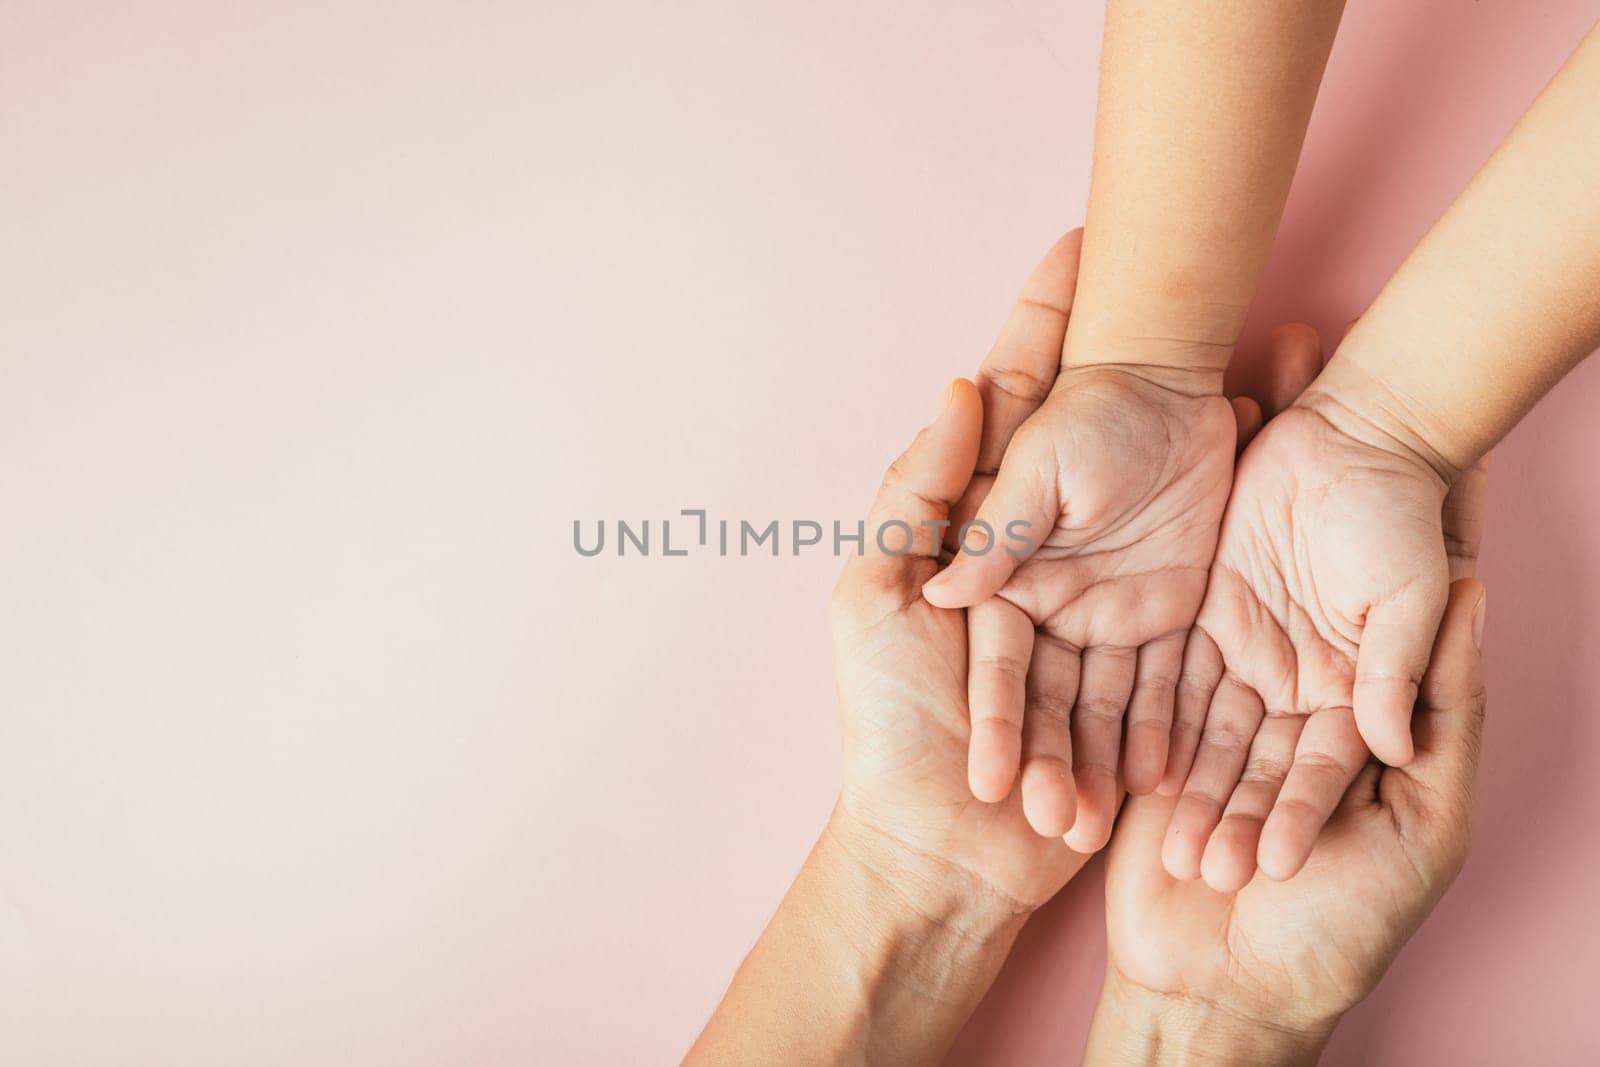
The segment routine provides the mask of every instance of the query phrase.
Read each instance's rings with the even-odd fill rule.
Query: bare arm
[[[769,925],[737,973],[725,997],[686,1060],[687,1064],[937,1063],[994,980],[1025,918],[942,893],[915,901],[879,873],[876,862],[864,862],[837,817],[815,847]]]
[[[1110,0],[1107,10],[1092,178],[1077,301],[1065,348],[1067,365],[1108,362],[1194,367],[1221,372],[1241,329],[1280,219],[1315,98],[1343,9],[1343,0]]]
[[[1414,251],[1349,336],[1314,391],[1339,409],[1414,448],[1448,480],[1483,456],[1567,372],[1600,344],[1600,31],[1592,31],[1458,199]]]

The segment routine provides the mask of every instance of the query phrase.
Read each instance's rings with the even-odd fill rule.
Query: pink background
[[[31,1064],[665,1063],[685,1050],[812,840],[838,784],[825,606],[834,559],[578,559],[570,545],[571,519],[660,518],[700,505],[723,517],[852,519],[952,375],[974,369],[1022,276],[1085,202],[1099,25],[1098,3],[898,4],[448,4],[97,5],[11,1],[0,12],[0,1061]],[[1332,1063],[1593,1062],[1599,962],[1599,602],[1599,365],[1565,382],[1495,456],[1487,559],[1491,709],[1476,852],[1457,888],[1336,1040]],[[1360,310],[1600,11],[1596,0],[1352,3],[1253,330],[1291,316],[1334,330]],[[1097,863],[1041,914],[953,1057],[959,1063],[1052,1064],[1076,1057],[1104,959]]]

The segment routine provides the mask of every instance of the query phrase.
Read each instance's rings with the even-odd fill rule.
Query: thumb
[[[1444,617],[1420,691],[1415,722],[1416,758],[1404,774],[1437,788],[1430,793],[1446,797],[1468,796],[1475,781],[1485,706],[1480,647],[1486,603],[1486,589],[1477,579],[1465,578],[1453,583]]]
[[[1413,756],[1411,721],[1421,679],[1427,666],[1441,610],[1440,599],[1431,582],[1414,585],[1396,597],[1372,606],[1364,623],[1356,663],[1352,699],[1355,722],[1362,737],[1376,757],[1390,766],[1404,766]]]
[[[982,415],[981,399],[973,383],[959,378],[951,384],[940,413],[891,466],[866,519],[860,552],[851,558],[840,584],[840,593],[861,587],[896,588],[914,595],[916,584],[940,554],[940,527],[971,478],[977,455]]]
[[[975,518],[959,531],[954,561],[924,586],[922,595],[933,605],[944,608],[965,608],[981,602],[999,591],[1021,563],[1034,553],[1053,528],[1059,511],[1059,491],[1052,473],[1042,473],[1029,449],[1012,449]]]

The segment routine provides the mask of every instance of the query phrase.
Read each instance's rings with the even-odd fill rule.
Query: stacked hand
[[[873,530],[895,520],[915,532],[908,551],[893,555],[869,536],[834,590],[833,626],[845,756],[842,795],[819,842],[689,1058],[695,1062],[926,1062],[938,1059],[999,968],[1022,922],[1079,870],[1117,817],[1108,874],[1108,970],[1088,1058],[1108,1062],[1187,1058],[1281,1063],[1313,1058],[1340,1014],[1365,995],[1456,874],[1466,850],[1482,701],[1477,658],[1484,594],[1470,578],[1456,584],[1408,728],[1417,757],[1402,769],[1372,761],[1349,706],[1267,717],[1255,747],[1283,733],[1337,740],[1336,759],[1311,755],[1299,769],[1332,801],[1292,825],[1318,848],[1289,882],[1252,878],[1260,826],[1291,761],[1279,750],[1275,779],[1253,761],[1220,829],[1183,836],[1202,800],[1193,774],[1182,798],[1171,797],[1191,757],[1196,776],[1224,754],[1226,686],[1270,686],[1256,649],[1327,668],[1306,675],[1335,693],[1340,676],[1352,682],[1371,633],[1358,627],[1316,661],[1306,652],[1320,622],[1360,610],[1317,591],[1337,574],[1361,591],[1384,578],[1347,561],[1373,539],[1398,568],[1399,543],[1441,563],[1442,581],[1471,574],[1481,514],[1483,472],[1469,471],[1449,492],[1363,434],[1310,383],[1322,369],[1317,337],[1305,326],[1273,335],[1261,397],[1227,402],[1177,393],[1121,370],[1070,371],[1050,390],[1076,283],[1077,234],[1067,235],[1035,271],[977,380],[954,382],[937,417],[891,467],[867,518]],[[1055,533],[1022,565],[956,562],[946,572],[959,600],[999,574],[999,594],[964,613],[923,596],[955,541],[939,532],[983,513],[1008,522],[1006,463],[1035,455],[1041,419],[1062,419],[1100,442],[1158,424],[1162,442],[1113,477],[1075,437],[1042,484]],[[1111,693],[1092,684],[1100,637],[1183,627],[1184,606],[1204,590],[1182,567],[1163,567],[1149,544],[1206,555],[1193,512],[1226,488],[1235,450],[1247,445],[1216,560],[1183,671],[1170,761],[1165,742],[1179,666],[1172,660],[1135,692],[1127,741],[1126,773],[1148,794],[1167,767],[1166,796],[1136,795],[1118,817],[1120,728]],[[1093,537],[1057,536],[1086,486],[1106,486]],[[1013,621],[1023,611],[1010,671],[984,652],[983,620]],[[1117,697],[1125,702],[1160,635],[1123,657]],[[1193,862],[1226,891],[1168,872],[1175,855]],[[1228,673],[1201,677],[1194,649],[1206,641]],[[1051,574],[1065,582],[1058,611],[1045,610]],[[1240,751],[1251,746],[1252,722],[1237,726]],[[1083,802],[1074,820],[1070,758]],[[1381,503],[1403,486],[1410,509]],[[1117,631],[1117,610],[1143,621]],[[1218,459],[1216,413],[1228,419]],[[1227,596],[1253,605],[1226,615]],[[1007,787],[1025,754],[1021,789]],[[998,482],[983,472],[1005,456]],[[973,795],[990,784],[1000,800]],[[1095,544],[1090,553],[1050,549]]]
[[[1478,652],[1483,616],[1483,586],[1469,578],[1453,586],[1416,712],[1416,758],[1401,770],[1368,763],[1339,802],[1307,866],[1288,883],[1257,878],[1235,893],[1220,893],[1199,882],[1174,880],[1161,863],[1161,841],[1173,801],[1157,796],[1131,798],[1120,818],[1107,865],[1107,978],[1090,1045],[1161,1047],[1166,1059],[1178,1059],[1175,1046],[1188,1041],[1194,1050],[1214,1049],[1230,1035],[1253,1046],[1241,1062],[1312,1062],[1341,1015],[1373,989],[1400,948],[1435,905],[1462,865],[1467,849],[1484,701]]]
[[[978,379],[987,403],[979,470],[999,477],[981,480],[956,516],[955,561],[923,589],[930,604],[969,610],[970,791],[981,800],[998,803],[1010,795],[1020,767],[1022,804],[1030,823],[1042,836],[1066,835],[1073,848],[1091,852],[1105,845],[1117,809],[1126,710],[1126,777],[1135,792],[1154,788],[1166,766],[1174,700],[1186,636],[1200,605],[1230,484],[1236,439],[1235,415],[1220,394],[1220,374],[1129,364],[1083,365],[1058,371],[1072,287],[1059,284],[1075,275],[1077,234],[1062,241],[1036,273]],[[1012,538],[1026,530],[1027,545]]]
[[[1336,359],[1306,394],[1271,421],[1242,456],[1203,605],[1187,647],[1164,793],[1182,792],[1163,849],[1167,870],[1178,878],[1204,877],[1217,890],[1239,889],[1260,869],[1274,879],[1290,878],[1305,863],[1323,825],[1372,753],[1394,767],[1412,758],[1411,713],[1446,600],[1450,572],[1443,515],[1458,522],[1473,510],[1459,499],[1481,490],[1481,472],[1460,479],[1401,435],[1362,415]],[[1450,538],[1456,546],[1475,543],[1475,527]],[[1450,484],[1457,483],[1456,503],[1445,507]]]
[[[1411,758],[1410,710],[1444,606],[1448,574],[1441,509],[1456,474],[1408,435],[1337,361],[1305,396],[1294,399],[1321,368],[1321,346],[1308,327],[1288,327],[1276,334],[1265,407],[1276,417],[1245,454],[1229,495],[1236,430],[1255,415],[1248,401],[1230,408],[1205,372],[1132,364],[1065,366],[1051,383],[1070,301],[1044,298],[1052,283],[1072,274],[1074,241],[1067,239],[1037,272],[978,380],[987,405],[976,478],[953,513],[952,563],[923,589],[932,605],[968,608],[969,787],[974,798],[998,804],[1018,789],[1028,822],[1043,836],[1061,835],[1078,851],[1094,851],[1108,838],[1121,791],[1182,793],[1164,852],[1170,873],[1236,890],[1261,866],[1271,877],[1288,878],[1304,863],[1322,825],[1371,752],[1397,767]]]

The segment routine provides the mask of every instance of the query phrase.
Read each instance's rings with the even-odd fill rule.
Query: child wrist
[[[1448,489],[1479,458],[1441,426],[1439,420],[1416,401],[1342,349],[1295,404],[1313,410],[1343,434],[1413,461],[1425,468]]]

